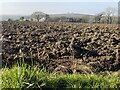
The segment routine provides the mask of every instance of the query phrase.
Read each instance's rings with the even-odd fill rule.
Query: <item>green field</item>
[[[120,75],[118,73],[114,73],[110,74],[111,73],[94,74],[64,74],[58,75],[51,73],[47,72],[45,69],[41,69],[35,66],[31,66],[26,64],[21,64],[23,65],[15,65],[11,67],[13,68],[3,68],[0,70],[0,74],[2,78],[2,80],[0,80],[0,85],[2,89],[5,88],[17,88],[21,89],[38,88],[42,89],[49,88],[53,89],[68,88],[89,88],[87,89],[92,88],[106,89],[111,88],[120,88]]]

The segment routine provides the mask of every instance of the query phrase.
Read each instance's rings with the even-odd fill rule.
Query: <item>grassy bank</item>
[[[100,75],[92,74],[81,75],[79,74],[68,74],[56,75],[52,73],[48,73],[45,69],[38,69],[37,67],[33,66],[29,66],[25,64],[24,64],[20,66],[18,65],[16,65],[9,69],[8,68],[4,68],[0,70],[0,76],[2,73],[2,80],[0,80],[0,86],[3,88],[17,88],[24,89],[29,88],[42,88],[40,89],[46,88],[50,88],[55,89],[64,87],[65,88],[120,88],[120,75],[118,74],[104,74]]]

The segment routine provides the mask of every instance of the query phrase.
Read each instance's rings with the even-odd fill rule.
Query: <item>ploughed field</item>
[[[2,42],[2,61],[3,66],[9,66],[15,62],[19,61],[23,61],[29,63],[33,63],[33,61],[37,61],[37,66],[43,66],[54,73],[96,73],[102,71],[116,71],[120,70],[120,32],[119,28],[117,24],[116,25],[110,24],[112,25],[106,24],[93,24],[71,23],[65,23],[41,22],[43,23],[37,22],[30,22],[26,21],[26,22],[13,21],[9,22],[7,21],[3,21],[2,24],[2,32],[0,42]]]

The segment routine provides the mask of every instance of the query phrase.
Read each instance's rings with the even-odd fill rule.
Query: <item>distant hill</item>
[[[70,13],[66,13],[68,14],[50,14],[51,19],[52,18],[64,17],[75,18],[73,17],[77,18],[86,17],[84,16],[89,17],[93,17],[95,15],[82,14]]]

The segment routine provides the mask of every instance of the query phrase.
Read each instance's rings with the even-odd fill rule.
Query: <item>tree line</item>
[[[39,12],[36,12],[32,14],[32,18],[27,19],[24,17],[20,17],[19,21],[20,20],[23,21],[27,20],[25,21],[34,21],[41,22],[39,21],[48,22],[73,22],[88,23],[99,23],[103,24],[101,23],[108,24],[117,24],[119,21],[117,15],[115,15],[117,11],[115,8],[107,8],[105,11],[98,13],[95,15],[90,15],[92,16],[86,15],[82,17],[64,17],[66,16],[60,17],[55,17],[53,18],[51,17],[47,14],[42,13],[42,15],[39,14]]]

